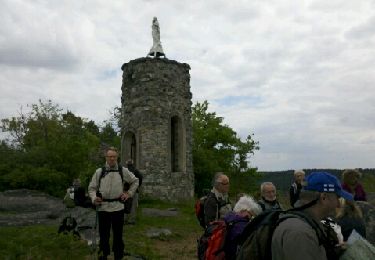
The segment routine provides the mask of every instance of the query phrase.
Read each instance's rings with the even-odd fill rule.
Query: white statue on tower
[[[165,54],[164,54],[160,39],[160,29],[158,21],[156,17],[154,17],[153,20],[152,27],[152,31],[153,45],[147,56],[154,56],[155,58],[163,56],[166,58]]]

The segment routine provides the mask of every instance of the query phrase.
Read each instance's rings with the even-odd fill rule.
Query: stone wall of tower
[[[194,180],[192,162],[192,144],[191,101],[189,65],[166,59],[141,58],[125,63],[122,67],[123,72],[122,91],[122,151],[121,156],[123,161],[131,157],[135,162],[136,166],[144,175],[142,193],[153,198],[164,199],[172,201],[177,201],[192,198],[194,194]]]

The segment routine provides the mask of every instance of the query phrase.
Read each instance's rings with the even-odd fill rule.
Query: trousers
[[[100,242],[99,247],[104,257],[110,255],[110,247],[109,243],[110,239],[110,232],[112,228],[113,240],[112,250],[114,254],[115,259],[122,259],[124,252],[123,232],[124,216],[124,210],[112,212],[100,211],[98,213]]]

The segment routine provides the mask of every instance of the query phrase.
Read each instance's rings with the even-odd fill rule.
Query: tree
[[[248,159],[253,152],[259,149],[258,143],[252,139],[252,135],[248,135],[245,141],[242,141],[235,131],[227,125],[223,124],[223,118],[218,116],[213,112],[208,112],[208,101],[201,103],[197,102],[192,109],[193,135],[193,160],[195,179],[195,190],[199,195],[204,188],[210,187],[210,183],[214,173],[221,171],[230,174],[236,174],[250,171]]]
[[[2,119],[1,130],[8,133],[13,139],[7,141],[14,146],[8,146],[2,145],[3,149],[9,152],[9,147],[13,147],[13,151],[17,151],[18,158],[22,158],[19,164],[11,168],[0,166],[0,182],[2,187],[7,185],[12,188],[29,188],[36,189],[42,187],[45,191],[49,191],[53,190],[46,184],[51,184],[55,185],[55,189],[63,189],[70,184],[73,178],[82,177],[85,181],[88,175],[92,175],[93,171],[98,164],[103,162],[101,157],[97,156],[100,152],[99,128],[92,122],[76,116],[70,111],[63,113],[59,106],[52,103],[52,101],[43,102],[39,99],[39,103],[31,105],[31,110],[28,114],[21,113],[19,117],[13,117],[9,119]],[[37,183],[39,179],[42,183]]]

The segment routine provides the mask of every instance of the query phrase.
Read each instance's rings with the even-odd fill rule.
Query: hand
[[[126,201],[130,196],[128,192],[125,192],[121,194],[120,198],[122,201]]]
[[[103,201],[102,198],[98,197],[95,197],[94,204],[95,205],[100,205],[102,202]]]

